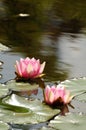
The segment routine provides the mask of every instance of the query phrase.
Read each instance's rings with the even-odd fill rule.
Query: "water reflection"
[[[76,33],[80,32],[83,27],[86,27],[86,12],[85,14],[86,10],[86,1],[76,0],[77,1],[71,0],[66,0],[66,3],[65,0],[61,0],[59,1],[55,0],[53,4],[53,14],[55,18],[56,16],[56,18],[61,20],[62,22],[61,27],[62,31],[70,32],[72,33]]]
[[[65,34],[60,37],[62,38],[60,38],[58,43],[59,45],[58,44],[59,56],[60,62],[65,65],[65,69],[67,68],[68,71],[69,69],[68,77],[70,78],[77,77],[81,77],[86,76],[86,66],[85,68],[86,64],[85,58],[86,52],[86,35],[82,34],[78,34],[74,35],[77,37],[72,37],[71,34]]]
[[[45,57],[47,63],[46,66],[48,67],[45,68],[46,72],[46,76],[49,76],[46,78],[49,78],[49,80],[60,80],[60,81],[65,79],[66,78],[67,78],[68,73],[69,72],[65,71],[66,70],[62,68],[59,61],[58,48],[58,40],[55,40],[57,41],[53,43],[52,40],[51,38],[50,40],[50,35],[43,35],[41,39],[41,44],[42,48],[41,46],[42,50],[41,48],[40,53],[43,57]]]
[[[2,64],[2,70],[1,68],[0,73],[2,76],[0,80],[1,83],[3,83],[11,79],[15,78],[15,69],[14,65],[17,58],[19,60],[20,57],[22,57],[24,56],[18,53],[14,54],[16,53],[1,52],[0,53],[0,60],[4,62],[3,66]]]
[[[84,58],[85,60],[85,44],[86,38],[85,34],[81,34],[82,31],[85,30],[86,24],[85,25],[86,20],[85,18],[86,12],[85,14],[86,7],[85,9],[86,2],[79,1],[69,0],[65,2],[65,0],[61,0],[59,1],[55,0],[47,1],[49,0],[39,1],[39,0],[31,2],[32,1],[25,0],[19,1],[21,0],[11,0],[7,1],[5,0],[1,0],[0,3],[0,11],[1,9],[0,16],[0,42],[4,45],[6,45],[12,49],[8,52],[4,53],[5,54],[0,53],[0,60],[1,60],[6,63],[5,64],[2,71],[0,72],[4,75],[3,76],[2,82],[9,79],[11,76],[11,78],[15,77],[14,73],[14,69],[13,67],[15,63],[15,60],[17,60],[21,57],[34,57],[38,59],[39,58],[43,61],[47,62],[45,70],[46,75],[45,77],[46,81],[57,80],[64,80],[68,78],[85,76],[85,68],[86,64]]]

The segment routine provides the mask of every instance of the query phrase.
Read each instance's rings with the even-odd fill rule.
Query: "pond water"
[[[34,57],[41,60],[41,62],[46,61],[46,66],[44,72],[46,74],[44,77],[45,82],[58,81],[62,81],[76,77],[77,78],[86,76],[86,38],[86,1],[82,2],[81,0],[67,0],[65,3],[65,0],[42,0],[44,1],[36,0],[31,1],[25,0],[11,0],[7,1],[5,0],[1,0],[0,3],[0,61],[4,63],[0,66],[0,73],[1,75],[0,82],[3,83],[11,79],[15,79],[15,71],[14,64],[15,66],[15,61],[20,59],[22,56],[22,58],[29,57]],[[14,125],[12,130],[27,130],[34,129],[34,126],[30,128],[30,126],[18,126]],[[82,111],[86,113],[85,106],[86,108],[86,104],[84,104],[82,108],[81,107]],[[79,103],[77,107],[80,107]],[[41,123],[39,126],[41,127]],[[74,102],[76,105],[75,101]]]

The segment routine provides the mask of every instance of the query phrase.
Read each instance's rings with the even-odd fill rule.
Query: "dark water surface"
[[[0,52],[0,60],[4,62],[3,69],[0,71],[3,76],[3,77],[0,82],[4,82],[10,78],[14,78],[14,65],[16,60],[19,60],[20,57],[31,57],[40,58],[41,62],[46,61],[46,66],[45,71],[46,75],[45,77],[46,81],[59,80],[61,81],[69,78],[86,76],[86,63],[85,59],[86,51],[86,38],[85,31],[86,21],[85,14],[86,16],[85,9],[85,0],[82,4],[82,1],[78,0],[76,2],[72,0],[73,1],[69,0],[65,2],[65,0],[57,1],[55,0],[51,1],[47,0],[42,2],[38,0],[36,1],[34,0],[31,2],[27,0],[12,0],[7,1],[5,0],[1,0],[0,3],[0,43],[9,47],[10,51],[3,53],[5,52]]]
[[[7,46],[11,49],[9,52],[5,52],[4,55],[1,51],[0,54],[0,60],[4,62],[3,68],[0,73],[4,76],[3,77],[0,82],[3,82],[11,78],[14,78],[14,68],[15,60],[19,60],[20,57],[31,57],[40,58],[41,62],[46,61],[46,65],[45,72],[46,74],[45,79],[49,81],[54,80],[59,80],[61,81],[69,78],[86,76],[86,63],[85,59],[86,51],[86,41],[85,28],[86,24],[85,13],[85,2],[79,1],[81,0],[73,1],[69,0],[65,2],[65,0],[57,1],[59,0],[49,1],[45,1],[45,0],[42,2],[38,0],[37,1],[33,0],[33,2],[31,2],[27,0],[23,1],[23,0],[13,0],[6,1],[1,0],[0,3],[0,43]],[[72,1],[72,6],[71,4]]]
[[[3,52],[1,47],[0,51],[0,59],[3,63],[0,70],[0,74],[2,75],[0,82],[3,83],[11,79],[15,78],[15,69],[14,67],[15,61],[20,59],[21,56],[22,58],[29,57],[35,57],[36,59],[40,58],[41,62],[46,61],[45,74],[46,74],[44,78],[45,81],[64,81],[62,80],[78,77],[76,78],[86,76],[86,22],[86,1],[78,0],[44,0],[43,1],[37,0],[31,0],[33,1],[25,0],[0,0],[0,44],[3,45],[8,46],[6,47],[10,48]],[[25,129],[22,126],[17,130],[28,130],[27,125]]]

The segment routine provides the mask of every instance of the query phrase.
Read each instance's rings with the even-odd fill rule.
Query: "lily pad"
[[[11,80],[7,82],[6,85],[7,88],[15,91],[26,91],[27,89],[27,91],[36,89],[40,86],[36,84],[32,84],[23,82],[16,82],[16,80]]]
[[[72,114],[70,113],[65,116],[56,116],[55,119],[50,121],[49,126],[50,126],[55,129],[58,130],[70,130],[68,129],[73,130],[85,130],[86,128],[86,115],[76,114]]]
[[[84,93],[78,96],[76,96],[76,99],[80,101],[86,102],[86,93]]]
[[[4,105],[4,106],[8,104],[10,106],[11,104],[11,109],[9,109],[10,107],[3,109],[4,108],[0,107],[0,120],[4,121],[5,122],[10,122],[16,124],[23,124],[27,123],[36,124],[42,122],[44,122],[50,120],[53,116],[57,115],[60,111],[57,109],[53,109],[44,103],[43,104],[40,100],[34,99],[36,100],[29,100],[23,97],[17,96],[19,95],[12,94],[10,98],[9,96],[3,99],[2,102]],[[28,111],[19,112],[14,109],[15,106],[20,108],[20,106],[23,110],[24,108]],[[18,109],[17,107],[16,109]]]
[[[9,91],[8,87],[7,89],[6,86],[4,84],[0,84],[0,98],[7,95]]]
[[[0,129],[3,130],[8,130],[9,129],[9,125],[1,121],[0,122]]]
[[[0,43],[0,52],[3,51],[8,51],[10,49],[8,47]]]
[[[71,94],[75,96],[86,92],[86,77],[82,77],[84,78],[73,79],[69,80],[66,80],[60,83],[61,84],[65,86],[66,88],[70,90]]]

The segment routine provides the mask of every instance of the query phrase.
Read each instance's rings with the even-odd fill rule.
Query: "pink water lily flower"
[[[46,103],[50,105],[61,104],[67,104],[71,101],[72,97],[71,95],[70,97],[70,92],[67,90],[66,89],[64,86],[60,85],[54,86],[54,85],[50,87],[51,86],[47,85],[44,91],[44,98]]]
[[[20,61],[16,61],[15,67],[17,76],[21,78],[23,78],[27,79],[41,77],[42,76],[42,72],[43,72],[45,66],[45,62],[44,61],[41,65],[40,62],[39,58],[37,61],[35,58],[31,58],[31,59],[28,57],[24,59],[22,58],[21,57]]]

